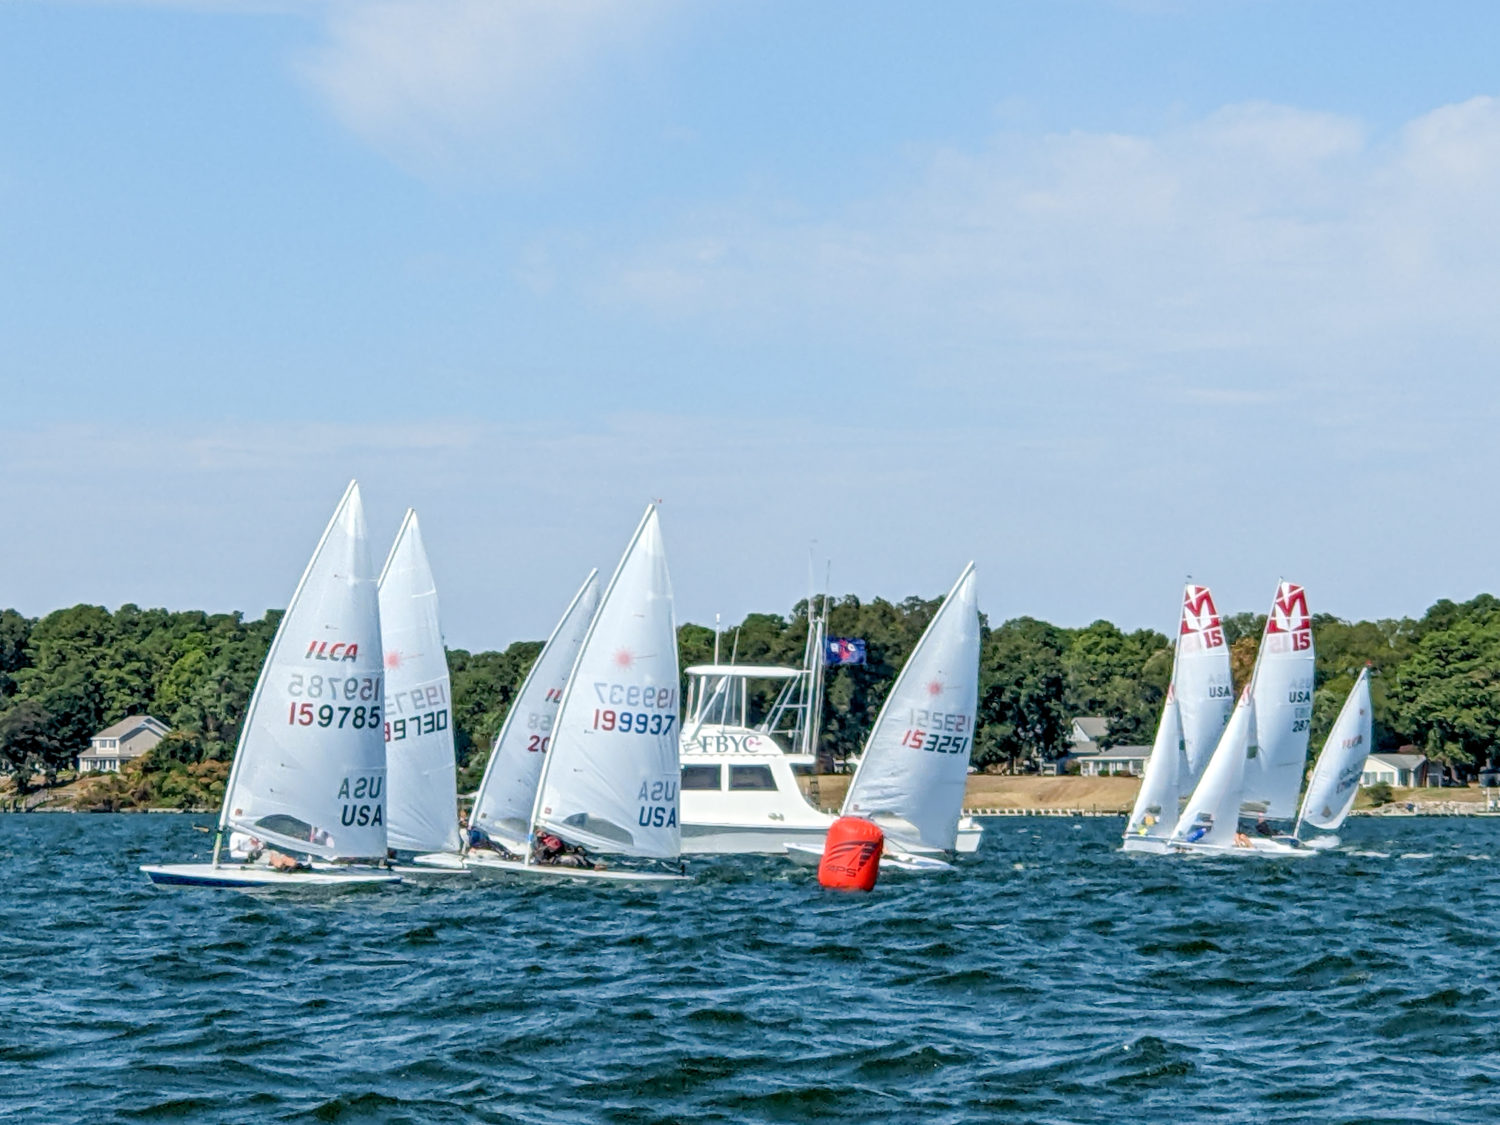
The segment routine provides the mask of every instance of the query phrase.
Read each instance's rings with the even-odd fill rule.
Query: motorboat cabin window
[[[758,790],[776,790],[777,786],[771,768],[764,765],[750,765],[748,766],[730,766],[729,789],[733,791]]]
[[[687,765],[682,767],[681,776],[681,789],[686,790],[709,790],[716,791],[721,789],[722,766],[718,765]]]

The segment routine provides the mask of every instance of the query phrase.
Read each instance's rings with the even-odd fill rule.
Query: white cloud
[[[641,43],[642,33],[656,22],[669,0],[616,3],[611,0],[333,0],[328,10],[327,41],[304,60],[303,71],[348,127],[398,161],[425,171],[478,165],[524,175],[567,154],[567,130],[560,127],[574,110],[596,98],[599,75]]]
[[[905,342],[955,338],[995,357],[1023,352],[1044,366],[1100,371],[1171,368],[1193,357],[1205,364],[1298,377],[1338,364],[1380,364],[1431,332],[1455,332],[1500,359],[1500,325],[1491,308],[1500,261],[1500,101],[1483,97],[1430,112],[1390,137],[1373,137],[1359,120],[1262,103],[1230,106],[1197,121],[1150,135],[1097,134],[1001,135],[981,151],[936,150],[899,186],[816,213],[754,198],[698,211],[656,241],[622,252],[610,271],[581,265],[579,277],[604,278],[598,298],[676,322],[757,323],[769,331],[811,321],[844,338]]]

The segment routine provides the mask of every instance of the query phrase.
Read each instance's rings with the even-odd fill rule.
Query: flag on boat
[[[866,643],[864,639],[830,638],[825,640],[825,664],[830,665],[864,665],[866,661]]]

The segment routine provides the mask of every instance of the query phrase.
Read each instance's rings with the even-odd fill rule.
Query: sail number
[[[379,706],[339,706],[324,704],[316,707],[310,703],[294,703],[289,704],[289,725],[312,726],[362,729],[379,726],[381,721],[381,710]]]
[[[598,702],[604,705],[648,708],[677,711],[677,688],[669,686],[656,688],[648,686],[616,684],[595,682],[594,686]]]
[[[900,744],[914,749],[947,754],[962,754],[968,749],[969,737],[965,735],[955,735],[939,734],[918,729],[909,729],[902,736]]]
[[[593,729],[605,731],[659,735],[671,734],[676,718],[675,714],[649,714],[642,712],[616,711],[612,709],[594,709]]]
[[[380,699],[382,695],[381,677],[340,677],[297,672],[292,674],[287,684],[287,693],[294,697],[341,699],[348,701]]]
[[[389,720],[385,725],[385,740],[389,742],[447,730],[449,726],[449,713],[445,708],[405,718]]]
[[[915,726],[934,731],[945,731],[962,733],[971,729],[972,717],[965,713],[954,713],[931,711],[919,708],[912,710],[909,721]]]

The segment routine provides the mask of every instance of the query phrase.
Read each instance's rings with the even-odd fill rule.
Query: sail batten
[[[864,752],[845,799],[843,815],[863,816],[881,825],[894,843],[943,850],[954,849],[972,749],[977,707],[980,631],[974,565],[970,562],[959,577],[917,643],[890,692],[867,739]]]

